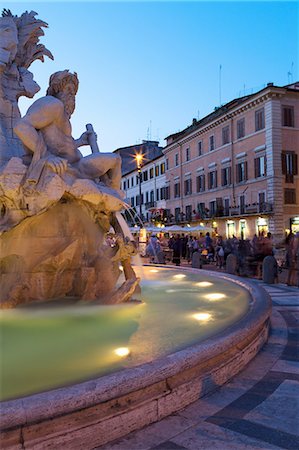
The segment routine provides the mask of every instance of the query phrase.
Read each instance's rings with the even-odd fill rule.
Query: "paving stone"
[[[294,373],[299,375],[299,362],[297,361],[279,360],[273,365],[272,370],[289,373]]]
[[[215,425],[203,422],[198,427],[194,427],[186,432],[182,433],[172,440],[174,442],[190,450],[205,450],[203,449],[212,450],[250,450],[277,449],[279,448],[268,443],[219,427]]]
[[[268,427],[274,428],[284,432],[297,435],[299,438],[299,430],[298,426],[299,422],[299,382],[288,380],[280,384],[280,385],[267,399],[251,411],[245,417],[245,419],[255,423],[262,424]]]

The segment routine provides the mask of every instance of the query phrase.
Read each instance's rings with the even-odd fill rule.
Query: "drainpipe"
[[[180,166],[180,195],[181,209],[181,213],[183,213],[183,190],[184,186],[183,179],[182,159],[182,145],[180,142],[179,146],[179,150]]]
[[[235,190],[235,170],[234,151],[234,139],[233,126],[234,124],[233,117],[231,117],[231,123],[230,121],[231,127],[231,165],[232,163],[231,170],[231,175],[232,189],[232,193],[234,207],[236,205]]]

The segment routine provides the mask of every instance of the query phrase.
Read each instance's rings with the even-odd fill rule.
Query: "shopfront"
[[[262,235],[266,236],[269,230],[269,228],[268,219],[266,218],[259,217],[256,222],[256,226],[257,236],[261,236]]]
[[[233,235],[236,235],[236,231],[235,222],[230,220],[228,220],[226,224],[226,232],[227,238],[232,238]]]
[[[295,217],[294,217],[290,219],[290,229],[292,233],[297,234],[295,233],[299,232],[299,216]]]

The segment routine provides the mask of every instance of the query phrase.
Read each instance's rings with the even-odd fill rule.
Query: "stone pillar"
[[[274,214],[269,217],[269,230],[272,234],[275,240],[279,241],[284,238],[283,198],[283,179],[281,165],[282,137],[281,128],[281,104],[280,100],[272,99],[270,98],[265,104],[265,116],[266,138],[267,175],[267,201],[273,205],[273,210]]]

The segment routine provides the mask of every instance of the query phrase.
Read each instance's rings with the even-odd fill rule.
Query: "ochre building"
[[[283,87],[274,86],[271,82],[263,89],[253,94],[236,99],[218,108],[214,112],[200,120],[194,119],[192,125],[180,132],[167,136],[167,146],[163,149],[166,169],[167,215],[172,223],[190,224],[207,223],[214,228],[215,232],[227,237],[234,235],[249,238],[256,234],[271,232],[276,240],[282,239],[289,230],[299,231],[299,188],[298,165],[299,141],[299,82]]]

